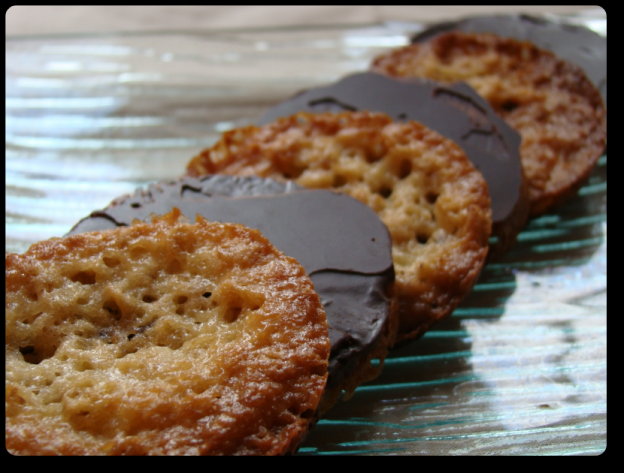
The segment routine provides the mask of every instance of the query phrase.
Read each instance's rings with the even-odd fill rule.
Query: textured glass
[[[407,43],[409,36],[423,25],[391,23],[371,26],[216,32],[190,32],[33,38],[6,41],[6,251],[23,252],[33,242],[64,234],[81,218],[109,203],[112,199],[151,182],[180,176],[190,158],[215,141],[221,132],[254,122],[267,108],[305,88],[334,81],[351,72],[366,70],[373,56]],[[449,319],[436,326],[419,341],[391,353],[379,379],[360,387],[352,399],[335,406],[310,434],[298,453],[304,455],[355,454],[542,454],[553,455],[600,454],[606,446],[606,159],[603,155],[587,184],[569,204],[527,224],[516,247],[500,262],[488,265],[474,290]],[[606,19],[579,18],[599,31],[606,35]]]

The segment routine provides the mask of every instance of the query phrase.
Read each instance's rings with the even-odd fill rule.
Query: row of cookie
[[[395,286],[391,234],[372,209],[348,196],[323,190],[308,191],[258,177],[211,176],[161,183],[118,200],[79,223],[70,236],[33,245],[24,255],[6,255],[7,417],[7,445],[14,453],[128,453],[281,453],[293,451],[320,410],[329,409],[343,390],[348,392],[377,375],[396,332],[397,296],[402,289],[408,301],[420,291],[430,293],[447,311],[472,286],[487,252],[491,210],[485,182],[457,145],[417,123],[397,124],[383,114],[358,113],[299,115],[275,122],[267,128],[246,130],[266,134],[266,143],[289,163],[292,157],[268,131],[272,128],[291,135],[293,146],[321,147],[330,159],[358,156],[403,189],[404,201],[398,200],[391,213],[423,226],[413,230],[400,250],[416,261]],[[217,243],[192,235],[199,230],[178,229],[173,208],[219,221],[242,222],[261,230],[286,253],[297,257],[311,276],[329,320],[329,380],[321,401],[319,387],[325,387],[327,361],[322,360],[323,340],[317,329],[310,340],[305,325],[299,335],[285,334],[299,342],[293,347],[282,347],[284,336],[270,335],[281,317],[285,322],[301,312],[286,299],[311,287],[291,278],[280,288],[263,288],[238,269],[260,259],[225,238]],[[245,153],[243,129],[223,135],[238,152]],[[278,351],[259,359],[270,368],[253,375],[258,348]],[[310,355],[315,368],[298,373],[307,358],[291,356],[302,350]],[[264,153],[255,133],[247,142],[252,153]],[[291,391],[293,382],[310,393],[302,400]],[[151,215],[166,215],[153,224],[135,223]],[[284,386],[283,399],[265,384]],[[267,342],[243,352],[250,340]],[[417,214],[429,215],[429,225],[418,223]],[[431,320],[430,307],[424,307],[423,318]],[[422,279],[409,278],[416,267]],[[313,324],[318,325],[319,296]],[[246,332],[260,325],[262,329],[252,335]],[[237,362],[223,366],[224,357]],[[224,373],[215,383],[213,372]],[[368,192],[373,202],[380,195]],[[213,274],[225,266],[226,274]]]
[[[280,180],[293,179],[303,186],[332,188],[356,197],[374,209],[390,230],[397,283],[393,289],[388,235],[373,214],[357,220],[367,212],[330,193],[292,192],[295,186],[256,179],[240,179],[214,176],[164,183],[115,202],[103,212],[97,212],[74,228],[73,233],[131,223],[132,219],[167,213],[174,205],[182,208],[185,215],[197,213],[212,220],[241,221],[264,232],[280,249],[300,260],[312,278],[328,315],[331,344],[330,373],[323,409],[329,408],[343,389],[350,391],[379,372],[369,363],[373,357],[382,361],[396,331],[391,299],[397,300],[400,308],[399,340],[416,339],[435,321],[451,312],[470,290],[485,260],[490,226],[490,213],[487,185],[455,144],[417,123],[395,124],[387,117],[366,112],[316,115],[301,114],[272,122],[274,117],[299,110],[382,110],[399,120],[417,119],[458,143],[486,177],[492,193],[492,211],[498,244],[492,247],[498,255],[510,247],[526,219],[528,209],[526,187],[517,153],[519,137],[491,111],[487,103],[465,85],[445,85],[420,82],[401,83],[378,75],[367,74],[350,77],[332,87],[307,92],[270,112],[264,119],[269,125],[228,132],[216,146],[202,153],[189,164],[189,174],[220,173],[267,176]],[[281,195],[281,199],[240,199],[244,195]]]
[[[417,63],[444,63],[443,70],[458,68],[449,58],[470,63],[479,79],[519,102],[521,95],[519,87],[532,91],[532,106],[516,105],[517,113],[530,123],[532,114],[539,113],[542,118],[537,127],[539,148],[527,145],[526,130],[512,122],[519,134],[498,116],[501,112],[490,95],[487,101],[465,83],[444,84],[418,79],[401,81],[373,73],[356,74],[328,87],[309,90],[267,112],[260,120],[261,128],[251,127],[226,133],[218,144],[194,158],[187,167],[191,176],[214,174],[251,175],[295,182],[307,188],[328,188],[349,194],[373,208],[390,230],[397,281],[394,294],[399,306],[398,342],[417,339],[436,321],[449,314],[470,291],[482,267],[489,228],[487,193],[482,182],[450,145],[423,128],[393,125],[386,119],[368,114],[301,115],[277,119],[301,111],[315,112],[367,110],[384,112],[396,121],[418,121],[458,144],[485,179],[491,200],[494,242],[490,242],[488,257],[496,258],[512,247],[530,212],[534,215],[569,196],[581,184],[600,155],[605,137],[604,111],[597,93],[579,69],[532,45],[489,35],[453,33],[435,37],[422,48],[410,46],[376,59],[373,68],[387,73],[400,56]],[[517,33],[539,38],[535,28],[543,29],[552,43],[556,31],[571,34],[569,29],[556,28],[521,17],[506,20],[522,26]],[[165,213],[174,205],[186,208],[185,197],[177,190],[155,200],[160,203],[154,213]],[[541,182],[534,174],[545,174],[544,155],[552,156],[557,169],[548,173],[548,192],[536,190]],[[352,334],[353,328],[335,320],[345,308],[329,310],[330,327],[335,326],[340,333]],[[260,219],[250,220],[237,209],[228,217],[267,232]],[[228,220],[227,215],[209,210],[202,204],[184,213],[197,211],[212,220]],[[387,308],[371,339],[378,340],[390,312]],[[145,205],[146,200],[114,204],[110,210]],[[554,149],[561,141],[546,139],[552,134],[565,140],[565,156]],[[370,343],[355,343],[351,338],[347,346],[365,346],[354,351],[358,353],[370,351]],[[326,209],[321,217],[333,221],[341,217],[337,206],[333,217]],[[286,251],[290,235],[285,236],[278,246]],[[574,34],[594,38],[584,29],[575,29]],[[334,348],[347,344],[334,334]],[[492,18],[485,25],[501,25],[501,18]],[[395,338],[391,330],[381,351]],[[336,240],[336,232],[326,231],[327,239]],[[303,262],[301,252],[286,252]],[[480,63],[492,68],[485,77]],[[149,215],[145,210],[133,216],[143,219]],[[433,36],[426,31],[417,41]],[[358,377],[359,381],[369,379],[373,374]],[[186,192],[194,186],[184,181]],[[458,79],[450,74],[445,82]],[[527,171],[544,165],[533,174]],[[310,275],[312,266],[303,263]],[[420,53],[425,59],[412,59]],[[308,254],[323,252],[316,248]]]
[[[587,77],[582,68],[528,42],[486,33],[469,33],[459,30],[496,31],[522,38],[529,37],[558,51],[592,69],[593,78],[606,94],[606,41],[587,29],[566,27],[524,17],[493,17],[437,26],[416,37],[411,45],[376,58],[370,68],[375,72],[352,75],[330,86],[307,90],[267,112],[260,120],[261,128],[251,127],[226,134],[219,144],[197,155],[187,166],[189,175],[200,176],[209,173],[258,176],[292,180],[308,188],[330,188],[357,198],[372,207],[391,230],[400,311],[399,342],[417,339],[434,322],[449,314],[469,291],[481,268],[476,246],[456,248],[454,256],[449,240],[436,256],[438,262],[431,269],[431,250],[448,238],[449,228],[440,234],[438,216],[450,210],[435,202],[439,195],[429,181],[440,176],[420,167],[422,150],[411,152],[415,160],[397,158],[373,131],[342,130],[321,115],[278,119],[302,111],[314,113],[356,111],[384,112],[397,122],[416,120],[458,144],[487,181],[492,208],[492,235],[487,258],[496,259],[512,247],[528,218],[543,214],[573,197],[586,180],[606,145],[606,110],[599,90]],[[483,236],[484,227],[475,221],[462,223],[474,233],[469,238],[473,243]],[[472,201],[467,197],[464,212],[470,211]],[[460,251],[464,253],[464,266],[458,265]],[[441,168],[447,165],[442,159],[435,164]],[[412,177],[425,175],[427,182]]]

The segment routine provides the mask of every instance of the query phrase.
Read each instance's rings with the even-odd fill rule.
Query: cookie
[[[606,139],[606,111],[599,92],[587,78],[580,67],[559,59],[551,53],[540,49],[530,43],[501,38],[491,34],[472,34],[460,32],[450,32],[435,37],[425,43],[413,44],[379,57],[373,62],[372,69],[394,77],[422,77],[449,83],[465,81],[487,100],[497,113],[522,135],[520,153],[522,165],[529,184],[530,216],[534,217],[542,214],[571,198],[587,179],[594,165],[605,149]]]
[[[588,78],[600,92],[606,106],[607,100],[607,43],[606,38],[583,26],[551,21],[547,19],[526,15],[498,15],[471,17],[457,21],[435,24],[413,37],[411,41],[415,43],[424,42],[441,33],[457,30],[472,33],[491,33],[506,38],[512,38],[522,41],[529,41],[537,47],[551,52],[561,59],[577,65],[582,68]]]
[[[70,233],[74,234],[92,230],[127,225],[135,219],[144,220],[152,214],[160,215],[168,212],[174,206],[190,219],[200,215],[211,221],[235,222],[257,229],[285,254],[297,259],[308,273],[323,303],[327,315],[331,350],[326,391],[321,402],[321,413],[334,404],[344,389],[347,399],[357,386],[376,377],[381,370],[386,353],[396,333],[397,319],[390,295],[394,274],[391,252],[391,242],[388,230],[372,210],[355,199],[325,190],[305,190],[291,182],[285,184],[269,179],[215,175],[159,183],[116,200],[104,210],[95,212],[77,224]]]
[[[261,125],[301,111],[321,113],[362,110],[385,113],[396,121],[415,120],[455,142],[463,149],[470,160],[486,179],[491,199],[493,227],[492,234],[495,238],[490,244],[488,260],[494,260],[513,246],[528,217],[528,187],[524,178],[519,153],[520,135],[494,113],[488,103],[466,84],[445,85],[417,78],[397,79],[375,73],[360,73],[348,76],[331,85],[308,90],[274,107],[265,113],[259,121]]]
[[[191,176],[218,173],[243,176],[256,175],[284,181],[291,180],[307,188],[330,188],[356,198],[371,207],[388,227],[392,240],[392,254],[396,275],[395,291],[399,305],[399,342],[414,339],[423,334],[431,324],[449,314],[472,288],[486,258],[491,227],[491,211],[486,182],[456,144],[417,122],[395,123],[386,114],[365,112],[345,112],[337,114],[314,114],[302,113],[275,121],[262,127],[251,126],[226,132],[220,141],[191,160],[186,169]]]
[[[48,240],[32,245],[26,253],[5,255],[6,449],[13,454],[38,455],[273,455],[293,452],[306,433],[315,415],[326,381],[330,347],[324,310],[308,276],[298,263],[274,248],[259,232],[240,225],[211,223],[199,217],[193,226],[180,219],[177,209],[151,223],[136,222],[133,226]]]

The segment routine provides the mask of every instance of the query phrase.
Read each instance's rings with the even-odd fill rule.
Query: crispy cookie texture
[[[308,276],[295,260],[281,254],[259,232],[240,225],[211,223],[199,216],[195,225],[183,221],[177,210],[147,223],[39,242],[22,255],[8,253],[5,258],[6,306],[6,450],[17,455],[274,455],[294,452],[313,421],[326,381],[330,346],[324,310]]]
[[[391,295],[395,275],[391,252],[391,239],[387,229],[372,209],[351,197],[326,190],[305,189],[291,181],[285,183],[253,176],[208,175],[198,179],[186,177],[173,181],[163,181],[116,199],[103,210],[93,212],[74,227],[69,234],[74,234],[129,225],[134,219],[147,220],[151,214],[162,215],[176,207],[186,216],[200,215],[211,221],[238,223],[258,230],[285,254],[295,258],[307,272],[325,308],[331,345],[327,385],[318,411],[322,415],[341,397],[346,401],[359,385],[376,377],[383,369],[383,362],[397,332],[398,314],[395,301]]]
[[[227,132],[217,144],[192,159],[187,168],[189,174],[195,176],[211,173],[242,175],[256,175],[281,180],[292,179],[302,186],[312,188],[330,188],[350,195],[370,206],[388,227],[392,240],[392,253],[396,276],[395,289],[399,305],[400,317],[398,341],[402,342],[418,338],[434,323],[450,313],[472,288],[482,268],[488,249],[488,240],[491,230],[491,207],[486,182],[456,144],[416,122],[395,123],[386,114],[365,112],[310,114],[302,112],[276,121],[259,128],[252,126]]]
[[[606,146],[606,110],[599,92],[586,76],[581,68],[558,58],[553,54],[528,43],[484,33],[478,34],[451,32],[434,37],[428,42],[410,45],[374,59],[372,69],[391,76],[422,77],[449,83],[460,81],[467,82],[490,103],[496,112],[522,135],[520,152],[522,165],[529,182],[530,215],[535,218],[571,198],[584,183]]]

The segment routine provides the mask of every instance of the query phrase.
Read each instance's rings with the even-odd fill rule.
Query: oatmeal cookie
[[[5,260],[6,449],[13,454],[130,455],[282,454],[293,452],[308,430],[326,384],[329,343],[325,313],[309,278],[297,261],[281,254],[259,232],[240,225],[210,223],[200,217],[193,226],[181,220],[177,209],[151,223],[136,223],[129,227],[83,234],[36,243],[23,255],[7,253]]]
[[[305,187],[333,189],[356,198],[375,210],[388,229],[392,239],[392,253],[396,275],[395,290],[399,305],[399,341],[411,340],[423,334],[431,324],[449,314],[472,288],[486,258],[491,226],[491,211],[486,182],[456,144],[416,122],[395,123],[385,114],[364,112],[347,112],[336,114],[318,114],[300,113],[260,127],[250,126],[225,133],[220,141],[194,158],[186,168],[191,176],[219,173],[243,176],[254,175],[285,181],[290,179]]]
[[[587,78],[581,68],[558,58],[554,54],[540,49],[530,43],[503,38],[490,34],[472,34],[460,32],[450,32],[435,37],[426,43],[413,44],[379,57],[373,62],[372,70],[397,77],[422,77],[448,83],[459,81],[467,82],[489,102],[496,112],[522,135],[520,152],[522,165],[529,184],[530,216],[535,217],[568,200],[583,185],[606,146],[606,112],[600,93]]]

